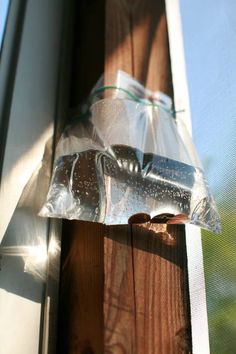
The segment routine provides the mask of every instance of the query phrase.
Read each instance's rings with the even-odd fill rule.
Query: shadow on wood
[[[134,234],[135,240],[133,240],[133,246],[139,250],[158,255],[167,260],[182,268],[183,268],[184,250],[185,244],[184,229],[184,225],[180,225],[152,224],[149,223],[147,224],[134,225],[130,226],[126,225],[118,226],[106,227],[107,229],[106,237],[110,238],[114,241],[127,245],[127,240],[126,233],[130,232]],[[114,229],[118,232],[109,232],[109,229]]]

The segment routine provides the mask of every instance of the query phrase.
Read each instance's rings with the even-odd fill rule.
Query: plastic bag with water
[[[136,81],[123,72],[118,72],[116,86],[96,87],[92,94],[93,98],[87,114],[80,118],[66,129],[61,138],[57,147],[53,176],[46,201],[39,215],[44,216],[84,220],[112,224],[126,224],[135,215],[145,215],[146,219],[154,222],[183,223],[188,222],[216,232],[220,232],[220,220],[213,197],[210,192],[202,169],[192,142],[183,123],[173,116],[171,109],[171,101],[166,95],[159,93],[151,93]],[[99,92],[106,92],[105,97],[101,98]],[[112,94],[106,94],[110,89]]]

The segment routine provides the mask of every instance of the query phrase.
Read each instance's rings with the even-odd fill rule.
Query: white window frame
[[[204,270],[202,249],[201,230],[194,226],[188,224],[185,228],[186,232],[186,240],[189,290],[191,323],[192,341],[192,346],[193,354],[210,354],[208,324],[206,298]],[[183,40],[181,17],[179,0],[165,0],[166,4],[166,9],[168,29],[171,64],[172,75],[174,94],[175,111],[180,111],[178,114],[178,119],[181,119],[187,127],[191,136],[192,134],[191,113],[190,108],[189,95],[187,79]]]
[[[61,52],[64,41],[63,25],[65,20],[65,0],[43,0],[37,1],[11,0],[2,49],[0,67],[0,123],[2,140],[1,141],[1,159],[0,163],[1,171],[0,202],[0,244],[17,207],[18,202],[24,188],[29,179],[42,160],[46,141],[54,135],[56,118],[60,111],[59,101],[62,102],[59,88],[63,78],[59,75],[62,59]],[[14,267],[13,257],[3,256],[0,274],[0,354],[26,354],[47,353],[48,347],[45,343],[43,329],[44,297],[46,292],[47,300],[54,290],[42,281],[36,288],[27,289],[27,298],[21,293],[24,286],[24,273],[15,272]],[[46,219],[40,222],[45,224],[45,230],[42,236],[46,244],[49,237],[56,237],[60,232],[60,227],[53,224],[48,229],[48,220]],[[13,229],[17,233],[24,223],[24,214],[15,225]],[[28,295],[31,291],[38,292],[37,298],[42,300],[33,301]],[[10,291],[1,284],[14,284],[14,292]],[[51,349],[55,344],[51,336]],[[34,233],[33,229],[29,231]]]

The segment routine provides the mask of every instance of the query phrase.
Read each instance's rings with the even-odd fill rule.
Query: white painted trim
[[[58,71],[61,59],[61,52],[62,28],[64,13],[64,0],[51,0],[31,1],[15,0],[11,2],[1,59],[0,72],[0,98],[0,124],[5,108],[5,97],[10,96],[8,113],[3,118],[7,120],[6,129],[6,137],[0,193],[0,243],[3,235],[5,244],[10,245],[33,240],[30,245],[40,242],[46,248],[48,232],[48,220],[37,217],[36,207],[29,208],[35,199],[28,201],[24,204],[19,206],[18,202],[26,184],[41,161],[44,152],[45,144],[54,131],[54,124],[56,113],[58,97]],[[45,318],[46,326],[44,330],[45,336],[42,343],[42,308],[44,304],[45,284],[41,279],[35,280],[32,274],[24,274],[23,262],[20,262],[18,256],[10,257],[4,256],[0,277],[0,354],[32,354],[41,353],[42,345],[45,353],[47,353],[48,333],[48,319],[52,306],[52,301],[46,298]],[[15,45],[14,38],[20,35],[16,33],[15,18],[23,22],[21,39],[17,43],[19,47],[19,53],[15,54]],[[8,73],[14,70],[11,64],[10,57],[13,57],[16,69],[13,78]],[[26,3],[24,17],[18,16],[22,3]],[[39,269],[36,263],[35,270]],[[9,89],[9,76],[11,85]]]
[[[172,76],[174,92],[174,97],[175,107],[176,111],[180,111],[184,110],[183,112],[177,113],[177,117],[183,121],[187,127],[190,134],[192,130],[189,98],[189,94],[188,90],[186,70],[183,39],[181,20],[179,4],[179,0],[166,0],[166,10],[168,30],[170,51]]]
[[[55,106],[57,87],[57,68],[59,60],[59,51],[58,34],[60,34],[60,24],[62,13],[61,6],[62,0],[57,6],[57,1],[51,1],[49,6],[46,0],[40,2],[27,2],[18,58],[17,59],[11,104],[2,171],[0,193],[0,205],[5,206],[0,209],[0,243],[5,233],[24,189],[32,174],[40,165],[46,143],[53,134]],[[0,82],[4,84],[9,79],[3,69],[14,70],[8,67],[9,55],[5,59],[6,49],[12,50],[13,43],[11,43],[15,28],[13,25],[8,31],[8,24],[3,49],[3,57],[6,61],[4,68],[0,69]],[[20,0],[17,8],[13,6],[14,13],[9,12],[9,21],[12,26],[11,15],[17,16],[20,6]],[[0,91],[0,108],[5,104],[5,95]]]
[[[192,336],[192,350],[193,354],[210,354],[207,312],[205,286],[205,282],[203,261],[201,237],[201,230],[197,227],[190,225],[186,225],[186,241],[188,265],[188,273],[190,304],[191,322]],[[177,118],[184,122],[190,134],[192,133],[191,116],[186,69],[181,18],[179,0],[165,0],[166,4],[166,9],[168,29],[171,63],[175,105],[176,111],[185,109],[183,113],[178,113]]]
[[[186,225],[186,245],[187,249],[188,269],[189,290],[190,298],[191,323],[192,335],[192,340],[193,354],[210,354],[209,342],[208,323],[206,300],[204,270],[202,250],[201,231],[198,227],[191,225]]]

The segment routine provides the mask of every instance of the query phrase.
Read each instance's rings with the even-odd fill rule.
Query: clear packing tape
[[[115,86],[102,86],[100,82],[91,93],[88,109],[69,126],[65,130],[57,146],[53,174],[46,201],[40,212],[40,216],[83,220],[111,224],[126,224],[135,220],[141,220],[155,222],[180,223],[191,223],[218,233],[221,227],[220,220],[214,200],[209,189],[202,169],[191,139],[182,121],[178,120],[171,108],[171,101],[169,97],[161,93],[154,93],[149,91],[128,75],[118,71]]]

